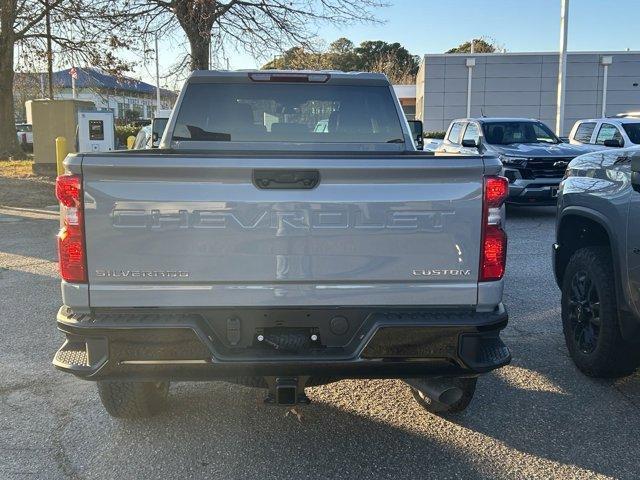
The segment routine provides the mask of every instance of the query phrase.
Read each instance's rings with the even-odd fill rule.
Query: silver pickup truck
[[[185,84],[158,149],[70,155],[65,161],[66,173],[58,178],[56,189],[61,206],[62,228],[58,236],[63,304],[57,316],[58,327],[67,337],[52,363],[61,370],[97,382],[101,401],[111,415],[125,417],[152,415],[162,407],[171,380],[224,380],[268,389],[266,401],[284,406],[308,402],[304,388],[347,378],[404,378],[418,401],[427,410],[440,414],[464,410],[473,396],[478,375],[509,363],[511,354],[498,335],[508,321],[502,298],[506,243],[502,217],[508,188],[498,158],[475,156],[436,156],[416,151],[400,105],[384,75],[364,73],[256,71],[252,72],[194,72]]]

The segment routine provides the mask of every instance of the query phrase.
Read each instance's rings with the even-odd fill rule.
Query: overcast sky
[[[339,28],[324,26],[316,34],[328,43],[344,35],[357,44],[365,40],[383,40],[389,42],[399,42],[414,54],[441,53],[471,38],[484,36],[491,37],[510,52],[535,51],[553,51],[558,49],[560,0],[386,0],[391,6],[378,10],[377,17],[384,22],[378,25],[365,24]],[[621,50],[640,50],[640,36],[637,32],[640,25],[640,0],[570,0],[568,50],[573,51]],[[176,41],[165,41],[160,44],[161,75],[168,70],[184,50]],[[230,51],[228,64],[231,69],[260,67],[265,61],[255,59],[244,53]],[[144,80],[154,84],[155,68],[153,64],[139,66],[135,74]]]

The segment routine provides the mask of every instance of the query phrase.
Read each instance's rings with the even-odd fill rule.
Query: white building
[[[156,86],[124,76],[113,76],[95,68],[76,68],[77,77],[76,82],[77,99],[93,102],[97,108],[113,110],[116,119],[122,119],[126,117],[146,119],[152,118],[156,108]],[[46,74],[18,74],[16,78],[16,86],[13,98],[19,97],[18,102],[23,107],[25,100],[45,97]],[[72,81],[70,70],[63,70],[53,73],[54,95],[55,99],[73,99]],[[161,88],[161,99],[162,109],[171,109],[177,96],[174,92]],[[27,94],[30,98],[21,98],[26,95],[21,91],[19,82],[30,82],[31,86]],[[39,88],[33,89],[36,84]]]
[[[416,94],[416,118],[423,120],[425,131],[441,131],[446,129],[452,119],[465,117],[467,113],[468,76],[471,69],[470,116],[528,117],[539,119],[554,129],[557,101],[558,52],[543,53],[438,54],[424,55],[417,77]],[[566,135],[576,119],[601,117],[606,65],[607,75],[606,116],[640,110],[640,52],[572,52],[567,55],[567,66],[564,123],[562,133]]]

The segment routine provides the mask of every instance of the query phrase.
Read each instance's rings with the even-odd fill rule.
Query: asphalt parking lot
[[[170,410],[148,421],[121,421],[110,418],[100,406],[94,385],[55,371],[49,362],[63,338],[56,330],[54,320],[60,301],[54,238],[58,225],[57,215],[49,210],[0,208],[0,471],[1,479],[210,478],[233,479],[318,478],[396,479],[409,478],[638,478],[640,447],[640,374],[613,382],[589,379],[577,372],[567,355],[561,334],[559,296],[550,267],[550,244],[553,240],[554,208],[521,208],[508,211],[509,255],[505,300],[510,312],[510,323],[503,336],[513,353],[513,364],[480,379],[476,396],[468,410],[450,421],[423,412],[413,401],[407,386],[398,381],[345,381],[308,390],[313,403],[305,409],[302,424],[281,409],[261,405],[262,391],[220,383],[186,383],[171,385]]]

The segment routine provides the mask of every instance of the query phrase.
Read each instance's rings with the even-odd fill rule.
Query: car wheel
[[[571,357],[578,368],[587,375],[597,377],[615,377],[629,374],[637,367],[638,357],[631,347],[621,336],[618,320],[618,314],[612,258],[608,249],[603,247],[586,247],[575,252],[569,261],[563,277],[562,292],[562,318],[565,341]]]
[[[412,394],[416,402],[427,411],[440,416],[444,416],[464,411],[468,406],[473,398],[476,389],[477,377],[471,378],[463,378],[459,379],[459,385],[462,390],[462,394],[459,399],[452,403],[442,403],[430,397],[424,392],[414,387],[411,387]]]
[[[169,382],[134,382],[112,381],[97,381],[99,396],[104,407],[111,416],[121,418],[140,418],[153,416],[162,410],[166,404],[168,394]]]

